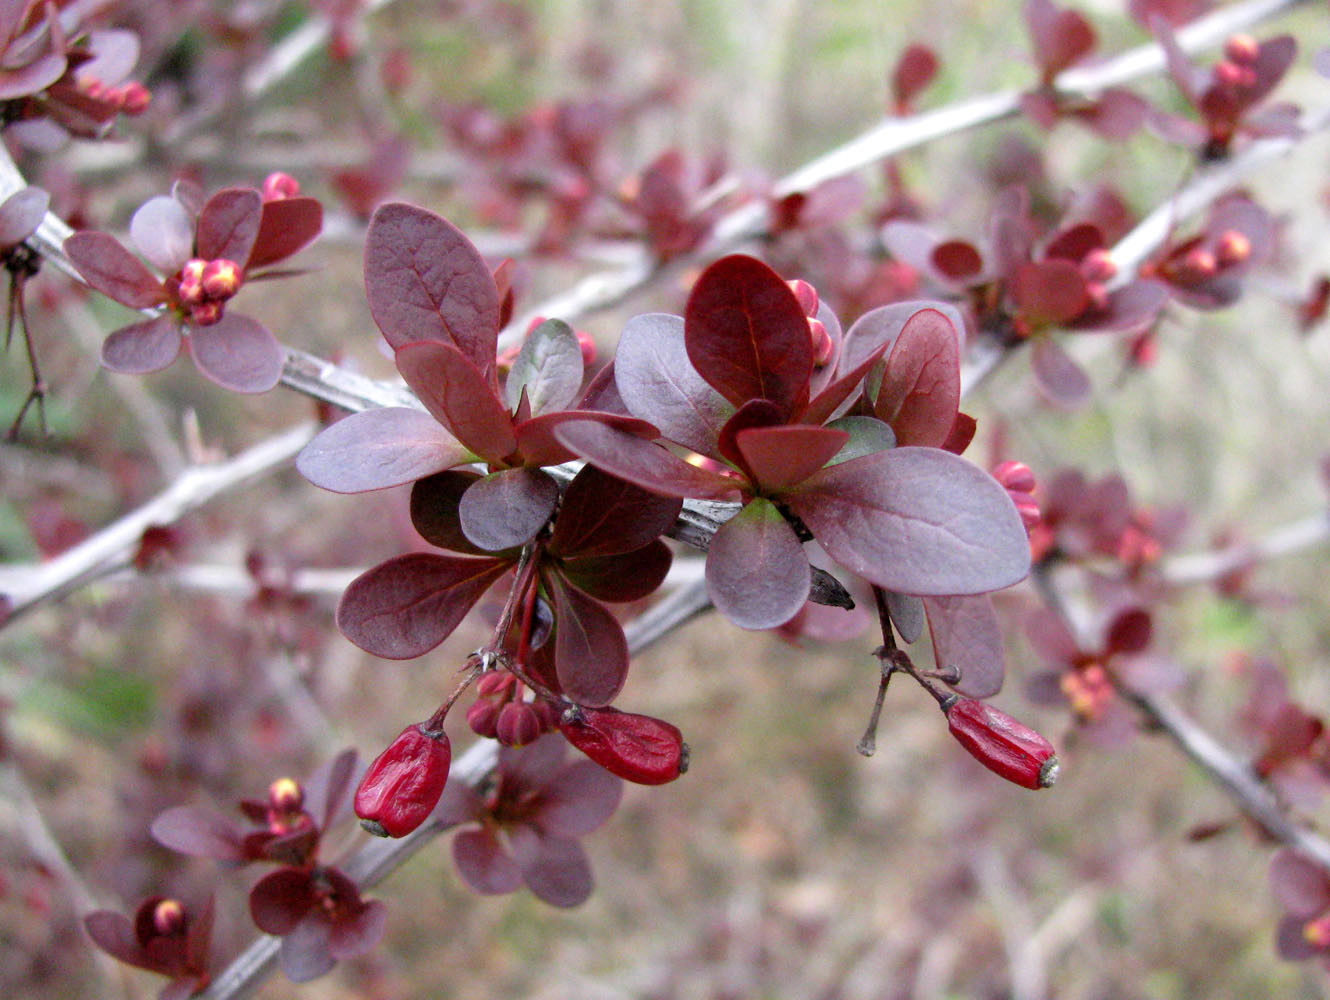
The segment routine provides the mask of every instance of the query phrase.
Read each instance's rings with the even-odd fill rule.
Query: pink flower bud
[[[1197,247],[1186,254],[1181,265],[1192,279],[1205,279],[1213,276],[1217,270],[1217,262],[1213,253],[1201,247]]]
[[[1079,269],[1087,281],[1095,281],[1100,282],[1109,281],[1117,275],[1118,269],[1109,252],[1101,247],[1088,252],[1080,262]]]
[[[651,717],[623,712],[610,708],[593,709],[574,707],[565,712],[560,722],[560,729],[568,741],[592,760],[619,777],[642,784],[653,785],[666,783],[675,779],[687,769],[688,753],[679,730],[671,724]]]
[[[497,722],[501,706],[494,701],[487,698],[480,698],[469,707],[466,713],[467,724],[476,735],[486,738],[495,738],[497,731]]]
[[[590,334],[581,330],[576,330],[575,335],[580,348],[584,367],[588,367],[595,363],[598,353],[597,344]]]
[[[129,81],[119,87],[120,97],[119,103],[123,113],[132,116],[138,116],[147,111],[152,101],[152,93],[143,83],[136,81]]]
[[[157,934],[166,937],[178,935],[185,930],[186,916],[183,906],[175,899],[167,898],[159,901],[153,909],[152,916],[152,925]]]
[[[1024,462],[1009,460],[1001,463],[993,469],[993,476],[1006,490],[1029,493],[1035,489],[1037,484],[1036,479],[1031,469]]]
[[[223,301],[233,296],[239,288],[243,279],[241,268],[233,261],[222,258],[209,261],[203,269],[200,280],[204,295],[209,299]]]
[[[278,813],[292,813],[299,812],[303,807],[303,799],[304,793],[299,783],[290,778],[280,778],[271,783],[268,790],[268,803],[271,810]]]
[[[821,367],[829,363],[836,347],[825,326],[819,319],[809,319],[808,321],[814,356],[813,360],[816,367]]]
[[[224,303],[220,301],[210,300],[200,302],[190,307],[189,314],[189,319],[192,324],[198,326],[210,326],[220,321],[224,312]]]
[[[990,770],[1009,781],[1029,789],[1047,788],[1055,782],[1060,767],[1053,746],[1038,733],[1020,723],[1010,716],[980,701],[957,697],[945,709],[951,733],[971,755]]]
[[[530,705],[522,702],[509,702],[500,709],[497,717],[495,738],[504,746],[519,747],[535,742],[541,735],[541,726],[540,717]]]
[[[184,303],[193,305],[202,302],[205,296],[202,285],[202,277],[208,262],[200,259],[195,258],[187,261],[181,268],[178,281],[178,298]]]
[[[1260,53],[1260,46],[1255,38],[1247,34],[1240,33],[1229,36],[1224,46],[1224,54],[1227,59],[1235,63],[1247,65],[1256,61]]]
[[[819,297],[817,292],[811,284],[801,279],[794,279],[786,282],[794,293],[805,316],[812,317],[816,316],[819,306]]]
[[[264,180],[261,187],[262,200],[266,202],[282,200],[297,197],[300,192],[300,185],[295,178],[285,172],[277,171],[268,175]]]
[[[425,732],[417,723],[408,726],[372,763],[356,791],[354,809],[364,828],[375,835],[397,837],[405,836],[423,823],[437,804],[447,781],[451,758],[450,742],[444,731]]]
[[[496,697],[502,699],[510,697],[516,687],[516,678],[505,670],[492,670],[482,674],[476,684],[476,692],[483,697]]]
[[[1252,246],[1248,237],[1240,231],[1234,230],[1227,230],[1221,236],[1216,245],[1215,253],[1218,264],[1225,267],[1234,266],[1245,262],[1251,257]]]

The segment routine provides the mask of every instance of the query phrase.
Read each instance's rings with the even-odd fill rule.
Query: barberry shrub
[[[1315,821],[1330,777],[1321,688],[1323,584],[1292,557],[1326,544],[1325,267],[1305,238],[1325,225],[1313,150],[1326,119],[1326,54],[1304,50],[1326,13],[1270,0],[1123,3],[1121,11],[1043,0],[951,18],[906,4],[887,27],[855,10],[603,7],[596,17],[487,0],[463,4],[161,5],[0,1],[0,248],[9,278],[9,440],[0,454],[0,652],[7,664],[0,756],[15,818],[0,908],[19,991],[76,992],[123,966],[169,1000],[246,996],[271,969],[300,984],[328,975],[364,994],[918,995],[1135,994],[1166,979],[1186,993],[1287,995],[1330,954],[1330,846]],[[838,54],[874,38],[872,84],[853,83]],[[1252,892],[1252,857],[1270,860],[1270,898]],[[690,16],[730,29],[703,45]],[[978,50],[1028,55],[996,68]],[[792,57],[755,56],[784,35]],[[818,153],[783,180],[769,171]]]

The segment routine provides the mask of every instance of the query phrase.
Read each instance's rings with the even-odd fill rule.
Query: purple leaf
[[[886,599],[891,619],[902,640],[911,644],[917,640],[922,633],[926,619],[926,611],[922,599],[913,595],[906,595],[891,591],[886,591]]]
[[[706,563],[707,590],[718,610],[739,627],[749,629],[768,629],[784,624],[799,612],[808,597],[811,581],[811,569],[806,555],[793,529],[770,501],[757,497],[718,530],[709,547]]]
[[[1054,259],[1040,262],[1025,262],[1016,269],[1012,282],[1011,292],[1017,306],[1031,325],[1037,327],[1049,324],[1063,324],[1075,319],[1090,305],[1085,279],[1075,264],[1065,260]]]
[[[563,410],[576,400],[583,381],[583,360],[580,345],[572,328],[560,320],[550,319],[542,323],[528,336],[512,366],[505,384],[506,399],[511,410],[516,408],[523,391],[527,393],[532,415]]]
[[[540,811],[535,821],[544,832],[567,838],[584,836],[599,828],[612,816],[618,805],[622,794],[623,781],[590,760],[580,760],[564,766],[546,786]]]
[[[21,189],[6,199],[0,206],[0,247],[13,247],[32,236],[42,221],[49,206],[50,196],[46,191],[37,187],[29,186]]]
[[[358,957],[367,954],[380,942],[386,929],[388,910],[384,903],[376,900],[364,903],[359,913],[350,918],[339,919],[332,924],[328,944],[329,953],[333,959],[340,961]]]
[[[1305,920],[1318,916],[1330,907],[1330,879],[1323,868],[1315,862],[1289,849],[1280,849],[1271,860],[1270,879],[1273,893],[1280,906],[1291,915]]]
[[[73,234],[64,242],[64,250],[77,270],[90,286],[122,304],[134,309],[151,308],[165,301],[162,283],[142,262],[110,235],[97,231],[81,231]]]
[[[378,208],[371,219],[366,238],[365,259],[365,282],[372,317],[390,345],[397,349],[413,341],[439,341],[454,344],[487,379],[493,377],[500,304],[494,279],[480,254],[458,228],[431,212],[403,203],[389,203]]]
[[[143,948],[138,942],[133,925],[129,919],[122,914],[107,910],[98,910],[84,917],[83,924],[89,936],[97,946],[120,961],[132,966],[158,972],[159,964]]]
[[[61,54],[52,52],[43,55],[25,65],[9,69],[0,69],[0,101],[10,101],[36,94],[57,82],[65,73],[68,67],[68,60]]]
[[[426,341],[406,344],[396,352],[396,364],[403,377],[429,411],[463,443],[477,455],[492,463],[502,463],[517,447],[511,416],[498,400],[484,374],[455,345]]]
[[[243,863],[245,856],[241,839],[233,825],[211,811],[193,807],[183,806],[166,810],[154,819],[150,828],[151,836],[164,846],[186,855]]]
[[[144,374],[161,370],[169,366],[178,356],[182,342],[179,320],[174,315],[167,314],[129,325],[112,332],[103,343],[101,355],[102,363],[108,370],[122,374]]]
[[[567,488],[548,548],[552,554],[567,558],[611,555],[635,551],[665,533],[674,523],[682,506],[678,498],[660,496],[587,465],[574,478]]]
[[[579,905],[590,896],[593,886],[592,872],[584,851],[576,840],[543,835],[529,826],[515,828],[511,836],[515,856],[527,886],[538,898],[553,906],[567,908]]]
[[[685,340],[688,356],[698,374],[736,407],[754,399],[767,399],[777,405],[786,417],[806,406],[813,363],[813,350],[808,321],[791,289],[774,271],[754,258],[733,254],[716,261],[703,272],[692,289],[685,312]]]
[[[422,479],[473,459],[471,452],[450,435],[427,413],[404,407],[387,407],[351,414],[322,431],[297,455],[296,466],[303,476],[318,487],[340,493],[354,493],[387,488]]]
[[[827,551],[838,562],[884,589],[919,595],[977,594],[997,590],[1022,580],[1029,572],[1030,554],[1025,530],[1009,496],[993,478],[960,457],[938,449],[911,447],[877,453],[825,468],[814,474],[788,502]]]
[[[363,650],[388,659],[410,659],[424,654],[448,637],[479,598],[510,567],[506,560],[465,558],[424,553],[412,553],[389,560],[361,574],[347,587],[336,612],[337,625],[344,635]]]
[[[1053,402],[1067,409],[1075,409],[1084,405],[1091,397],[1092,387],[1089,379],[1084,371],[1061,346],[1051,339],[1045,337],[1036,341],[1033,347],[1031,359],[1033,373],[1039,385]]]
[[[1153,322],[1168,300],[1167,290],[1163,284],[1149,280],[1137,280],[1111,292],[1103,309],[1090,309],[1068,327],[1095,331],[1130,334],[1141,332]]]
[[[178,200],[170,196],[155,196],[138,208],[131,219],[130,236],[135,246],[146,259],[168,275],[178,270],[189,259],[194,256],[195,220]]]
[[[565,695],[577,704],[592,707],[608,705],[621,690],[629,667],[629,652],[622,628],[604,605],[569,585],[555,574],[545,577],[553,596],[556,620],[555,643],[555,666],[560,687]]]
[[[266,875],[251,890],[249,900],[251,917],[260,930],[278,936],[290,933],[316,903],[310,872],[292,868],[284,868]]]
[[[517,450],[525,464],[537,466],[557,465],[576,459],[577,455],[559,441],[557,429],[568,423],[597,422],[634,436],[654,439],[657,435],[656,429],[648,423],[626,415],[588,410],[565,410],[545,414],[522,421],[515,428],[518,443]]]
[[[1122,88],[1108,88],[1100,93],[1099,98],[1085,110],[1077,115],[1087,126],[1104,138],[1121,141],[1128,139],[1144,126],[1151,111],[1151,105],[1135,94]]]
[[[849,442],[851,436],[843,430],[821,427],[793,425],[776,427],[760,427],[739,431],[735,437],[737,447],[757,483],[765,490],[780,491],[797,485],[823,466]]]
[[[78,66],[76,75],[80,80],[92,78],[106,87],[116,86],[128,77],[138,60],[140,52],[139,38],[135,32],[127,30],[97,30],[89,33],[88,47],[93,54],[92,58]]]
[[[504,850],[491,827],[460,831],[453,839],[452,850],[454,861],[460,875],[470,888],[482,895],[499,895],[513,892],[522,886],[522,874],[514,861]]]
[[[263,210],[262,197],[258,191],[250,188],[224,188],[207,200],[198,218],[196,240],[198,257],[207,260],[228,259],[245,268],[258,234]]]
[[[254,270],[288,258],[307,246],[317,237],[322,228],[323,210],[319,200],[307,197],[295,197],[263,202],[258,233],[246,264],[247,270]]]
[[[1115,653],[1134,654],[1144,652],[1151,642],[1152,632],[1152,620],[1149,612],[1139,607],[1128,607],[1113,617],[1106,631],[1105,648],[1110,654]]]
[[[923,309],[911,316],[896,337],[888,357],[875,405],[875,414],[892,428],[898,444],[939,447],[946,441],[959,409],[961,393],[959,332],[943,313],[933,309]]]
[[[470,541],[463,532],[459,518],[459,510],[462,494],[481,477],[473,472],[454,470],[430,475],[415,482],[411,492],[410,505],[410,517],[417,532],[430,544],[455,552],[473,555],[486,554]]]
[[[615,376],[620,396],[633,414],[655,424],[665,438],[699,453],[715,458],[720,457],[716,444],[721,429],[734,412],[734,406],[709,385],[694,369],[685,346],[683,318],[666,314],[648,314],[634,317],[625,325],[615,356]]]
[[[717,441],[717,449],[724,460],[740,468],[747,477],[752,475],[743,454],[739,450],[736,438],[739,432],[751,429],[773,427],[785,424],[785,419],[779,407],[771,401],[763,399],[753,399],[739,407],[722,428]]]
[[[305,809],[314,819],[321,830],[326,830],[344,811],[349,812],[351,797],[346,794],[357,772],[358,756],[354,749],[348,748],[318,767],[303,784],[305,789]]]
[[[547,474],[537,469],[513,468],[492,473],[473,483],[462,496],[458,512],[461,528],[468,539],[485,551],[495,552],[523,545],[545,526],[552,515],[559,498],[559,485]]]
[[[284,350],[269,330],[249,317],[227,312],[218,322],[207,326],[191,326],[188,344],[196,365],[202,374],[222,387],[241,393],[259,393],[268,391],[277,385],[282,373],[285,357]]]
[[[613,359],[594,375],[578,405],[578,409],[605,412],[627,416],[631,413],[620,395],[616,383],[615,361]]]
[[[945,597],[941,596],[923,597],[922,602],[926,612],[938,669],[958,677],[950,686],[965,697],[984,699],[994,696],[1001,690],[1005,673],[1003,637],[991,600],[986,595]]]
[[[282,937],[279,954],[279,963],[283,973],[292,983],[305,983],[329,973],[336,963],[329,949],[332,927],[327,917],[317,912],[310,912]]]
[[[568,582],[590,596],[604,602],[619,603],[643,599],[655,591],[665,579],[672,561],[671,551],[663,541],[655,540],[635,552],[600,556],[588,556],[565,560],[560,569]]]
[[[740,487],[735,480],[691,465],[660,446],[599,422],[587,420],[565,422],[555,430],[555,437],[573,452],[604,471],[648,490],[668,496],[710,499],[731,499]]]

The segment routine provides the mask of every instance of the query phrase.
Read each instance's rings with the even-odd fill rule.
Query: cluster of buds
[[[1078,268],[1085,280],[1085,290],[1092,309],[1103,310],[1108,306],[1109,291],[1106,284],[1118,275],[1118,268],[1108,251],[1102,248],[1097,248],[1088,252],[1078,263]]]
[[[1054,749],[1044,737],[1003,712],[977,700],[953,695],[943,701],[940,706],[947,718],[950,732],[973,757],[990,770],[1014,784],[1034,790],[1050,787],[1056,781],[1060,765]]]
[[[801,279],[795,279],[787,282],[808,320],[810,337],[813,347],[813,358],[815,367],[821,368],[830,363],[835,352],[835,345],[823,322],[816,318],[820,307],[820,300],[816,289],[809,283]]]
[[[236,262],[223,258],[211,260],[192,258],[184,264],[174,279],[174,297],[190,322],[200,326],[210,326],[222,318],[226,301],[235,295],[243,282],[243,271]]]
[[[557,713],[547,701],[526,702],[522,697],[522,687],[515,677],[506,671],[497,670],[484,673],[476,684],[478,697],[467,712],[467,720],[471,729],[479,736],[495,739],[503,746],[520,747],[533,743],[542,735],[553,730],[557,723]]]
[[[78,90],[89,98],[109,106],[117,112],[132,116],[142,115],[150,107],[152,99],[151,91],[139,81],[128,81],[117,86],[108,87],[99,80],[91,77],[79,77],[77,84]]]
[[[1025,463],[1009,460],[1001,463],[992,470],[992,475],[1006,491],[1014,503],[1028,534],[1041,523],[1042,518],[1038,502],[1033,494],[1038,486],[1033,472]]]
[[[449,739],[442,729],[427,728],[427,724],[411,724],[372,762],[355,793],[354,810],[365,830],[377,836],[402,837],[417,829],[428,817],[437,804],[446,784],[451,763],[451,749]]]
[[[1112,681],[1103,665],[1093,660],[1075,669],[1064,673],[1059,680],[1059,686],[1077,717],[1084,722],[1094,721],[1102,717],[1106,709],[1114,700],[1116,692]]]
[[[1244,34],[1235,34],[1226,41],[1224,48],[1224,58],[1213,67],[1212,79],[1215,86],[1235,91],[1256,86],[1259,78],[1255,66],[1260,54],[1260,44],[1252,36]]]

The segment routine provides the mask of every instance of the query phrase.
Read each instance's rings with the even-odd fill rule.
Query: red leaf
[[[812,568],[793,529],[770,501],[757,497],[717,530],[708,550],[706,565],[706,580],[708,592],[717,609],[736,625],[748,629],[768,629],[784,624],[800,611],[809,594]]]
[[[249,899],[251,917],[260,930],[278,936],[289,934],[317,902],[310,873],[301,869],[285,868],[266,875],[252,888]]]
[[[263,202],[259,229],[246,265],[247,270],[255,270],[290,257],[311,243],[320,234],[323,218],[323,211],[319,200],[308,197],[295,197]]]
[[[688,357],[701,377],[734,405],[740,406],[752,399],[766,399],[776,404],[787,417],[806,406],[813,363],[813,349],[807,319],[788,285],[773,270],[754,258],[733,254],[710,265],[697,280],[690,295],[685,314],[685,340]]]
[[[660,496],[587,465],[574,478],[566,490],[548,549],[552,554],[569,559],[633,552],[661,536],[674,524],[681,508],[679,498]]]
[[[1039,385],[1056,404],[1068,409],[1076,409],[1085,404],[1090,398],[1092,387],[1088,377],[1084,371],[1061,346],[1051,339],[1043,338],[1035,343],[1031,355],[1032,370]]]
[[[1014,300],[1028,322],[1037,327],[1047,324],[1063,324],[1076,318],[1090,305],[1085,279],[1075,265],[1065,260],[1055,259],[1041,262],[1025,262],[1018,267],[1013,278],[1011,289]]]
[[[1030,556],[1026,532],[1006,491],[990,476],[963,459],[938,449],[908,447],[879,452],[825,468],[811,476],[788,502],[827,551],[838,562],[881,587],[903,593],[921,595],[978,594],[1000,589],[1022,580],[1029,572]]]
[[[546,577],[554,598],[556,620],[555,643],[555,667],[561,691],[571,700],[578,704],[595,707],[607,705],[621,691],[629,666],[629,653],[622,627],[610,612],[599,602],[563,582],[556,574]]]
[[[186,855],[236,862],[246,861],[242,843],[234,826],[210,811],[196,807],[182,806],[166,810],[153,820],[150,829],[153,839],[164,846]]]
[[[226,188],[213,195],[205,204],[198,218],[196,240],[198,256],[204,260],[227,259],[245,267],[258,234],[263,210],[262,197],[258,191],[250,188]]]
[[[191,354],[200,372],[222,387],[241,393],[262,393],[274,388],[280,379],[285,359],[284,351],[270,331],[250,317],[228,312],[216,323],[203,327],[191,327],[188,342]]]
[[[589,420],[567,421],[555,430],[555,437],[576,454],[604,471],[648,490],[668,496],[710,499],[732,499],[740,485],[733,479],[710,472],[689,464],[658,445],[600,422]]]
[[[655,592],[664,580],[672,563],[672,555],[668,545],[658,539],[635,551],[611,555],[578,557],[564,561],[561,566],[562,574],[569,583],[600,602],[618,603],[640,600]]]
[[[336,621],[343,634],[360,648],[387,659],[410,659],[433,649],[451,633],[485,591],[510,567],[506,560],[465,558],[424,553],[413,553],[391,559],[363,573],[349,585],[337,608]]]
[[[390,345],[397,349],[413,341],[437,341],[453,343],[488,379],[494,371],[500,302],[493,278],[481,255],[459,229],[433,213],[401,202],[380,206],[372,217],[366,237],[365,282],[372,316]]]
[[[567,410],[544,414],[519,422],[515,429],[518,443],[517,452],[526,465],[545,466],[561,464],[578,458],[558,438],[557,430],[566,424],[596,422],[636,437],[653,439],[658,435],[653,425],[629,416],[591,410]]]
[[[406,343],[396,353],[397,366],[403,377],[429,411],[463,443],[477,455],[492,463],[502,463],[517,447],[511,416],[497,398],[483,373],[456,346],[434,341]]]
[[[892,427],[899,445],[941,446],[946,440],[958,413],[961,394],[959,332],[946,316],[934,309],[923,309],[909,318],[896,338],[889,354],[875,406],[877,416]]]
[[[417,532],[430,544],[455,552],[473,555],[485,554],[466,537],[461,528],[459,510],[461,498],[466,489],[481,477],[476,473],[454,470],[430,475],[415,482],[410,496],[410,517]]]
[[[142,262],[110,235],[96,231],[81,231],[71,235],[64,243],[64,250],[79,273],[92,287],[120,303],[134,309],[151,308],[166,301],[161,282]]]
[[[386,488],[418,480],[471,460],[473,456],[427,413],[404,407],[387,407],[352,414],[321,432],[296,456],[297,469],[313,484],[333,492],[353,493]]]
[[[1049,0],[1026,0],[1024,13],[1032,39],[1035,58],[1042,70],[1046,82],[1092,50],[1096,42],[1095,32],[1083,15],[1072,9],[1059,9]]]
[[[757,483],[766,491],[780,491],[797,485],[826,464],[851,438],[846,431],[831,428],[799,425],[788,426],[751,428],[738,432],[735,439],[738,448]]]

